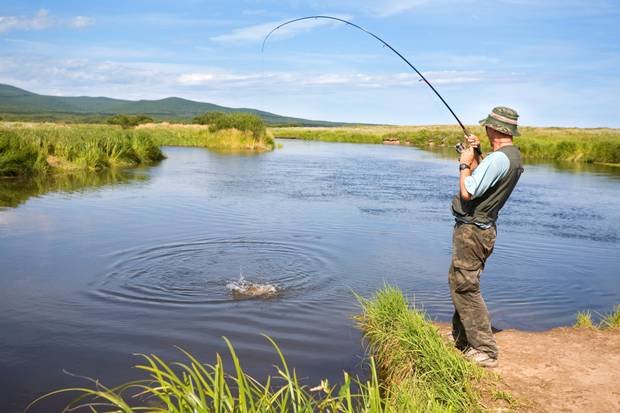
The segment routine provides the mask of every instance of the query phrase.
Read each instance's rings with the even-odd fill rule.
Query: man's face
[[[488,137],[489,141],[489,142],[492,146],[495,139],[510,138],[511,138],[511,136],[497,131],[494,129],[486,125],[485,130],[486,128],[486,133]]]

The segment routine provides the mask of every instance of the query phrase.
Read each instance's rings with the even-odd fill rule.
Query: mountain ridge
[[[306,119],[279,115],[269,112],[251,108],[236,108],[219,105],[213,103],[196,101],[174,96],[153,100],[146,99],[130,100],[120,99],[102,96],[95,97],[87,96],[56,96],[39,94],[7,84],[0,83],[0,116],[22,120],[57,120],[100,121],[109,116],[121,113],[146,115],[160,121],[190,121],[193,117],[203,113],[215,111],[228,112],[248,112],[258,115],[267,123],[271,125],[328,126],[346,125],[345,123]]]

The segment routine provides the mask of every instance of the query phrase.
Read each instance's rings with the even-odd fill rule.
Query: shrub
[[[266,127],[264,122],[261,117],[253,114],[240,112],[238,113],[231,113],[221,114],[221,116],[217,116],[209,128],[210,131],[215,132],[225,129],[236,129],[242,131],[251,131],[254,139],[259,140],[266,136]]]
[[[155,121],[151,118],[144,115],[135,115],[117,114],[107,119],[107,123],[114,125],[119,125],[123,128],[127,128],[134,127],[140,124],[151,123]]]

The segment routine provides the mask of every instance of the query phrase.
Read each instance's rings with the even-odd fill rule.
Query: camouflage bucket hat
[[[482,126],[487,126],[499,132],[513,136],[520,136],[517,126],[517,120],[519,116],[517,112],[511,108],[498,106],[500,107],[495,107],[487,117],[478,123]]]

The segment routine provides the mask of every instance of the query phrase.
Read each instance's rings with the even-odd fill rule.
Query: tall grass
[[[611,329],[616,328],[620,328],[620,304],[618,304],[610,313],[604,316],[600,323],[601,327]]]
[[[410,309],[400,290],[386,286],[371,299],[359,298],[363,311],[356,319],[363,331],[370,353],[367,379],[361,379],[344,372],[341,383],[334,385],[323,379],[318,386],[310,387],[301,381],[296,371],[289,366],[282,352],[273,340],[265,335],[280,358],[275,374],[259,381],[246,373],[231,343],[226,339],[233,370],[226,370],[222,355],[216,354],[214,364],[203,365],[192,355],[182,350],[187,361],[180,363],[168,363],[154,355],[142,355],[143,363],[135,367],[147,374],[148,378],[111,388],[91,379],[91,386],[61,389],[42,396],[33,402],[28,408],[50,397],[63,393],[75,393],[75,398],[67,407],[67,411],[170,412],[265,413],[288,412],[309,413],[313,412],[336,413],[475,412],[484,410],[478,388],[484,373],[480,368],[466,361],[459,353],[444,342],[437,330],[421,311]]]
[[[272,135],[269,133],[260,134],[256,135],[254,131],[250,130],[243,130],[232,127],[223,127],[219,129],[200,125],[162,124],[149,124],[140,126],[135,130],[142,131],[147,131],[158,145],[165,146],[194,146],[205,147],[210,149],[229,150],[266,151],[274,149],[275,145]]]
[[[394,413],[404,411],[385,404],[376,369],[371,359],[369,380],[354,379],[345,372],[342,385],[330,386],[326,380],[312,389],[302,384],[295,370],[289,367],[283,354],[274,341],[268,337],[280,359],[280,364],[276,368],[277,374],[261,382],[248,375],[244,370],[232,344],[225,338],[234,369],[228,373],[222,357],[218,354],[213,365],[204,365],[189,353],[182,350],[187,362],[168,363],[154,355],[142,355],[143,363],[135,366],[149,377],[112,388],[106,386],[95,380],[90,380],[92,386],[62,389],[43,395],[31,403],[26,410],[50,397],[64,393],[75,393],[75,399],[66,406],[66,411],[100,411],[137,412],[141,411],[183,413],[209,412],[220,413],[275,413],[288,412],[309,413],[313,412],[372,413]]]
[[[442,339],[437,328],[431,323],[423,312],[416,309],[412,309],[400,290],[387,285],[371,299],[359,298],[362,308],[362,314],[356,319],[367,341],[371,355],[376,359],[382,382],[387,389],[386,396],[390,402],[404,411],[418,412],[437,411],[468,412],[482,411],[481,397],[477,385],[483,377],[483,371],[478,367],[468,362]]]
[[[100,170],[110,167],[120,167],[151,163],[163,159],[163,155],[147,132],[121,130],[116,127],[83,125],[73,126],[47,125],[13,125],[0,127],[0,176],[25,176],[45,173],[56,169],[63,170]]]
[[[522,136],[515,138],[515,144],[519,146],[524,158],[530,160],[561,161],[615,164],[620,165],[620,130],[616,129],[543,128],[523,127],[521,130]],[[366,143],[378,144],[388,141],[424,148],[443,147],[453,146],[464,139],[460,128],[452,126],[419,126],[415,127],[397,126],[359,126],[361,127],[307,128],[272,128],[275,137],[280,137],[337,142]],[[490,150],[484,131],[481,127],[473,126],[468,129],[480,137],[485,151]]]
[[[182,125],[150,124],[132,129],[123,129],[119,126],[107,125],[83,125],[27,124],[12,123],[0,125],[0,177],[33,176],[55,171],[99,170],[116,167],[128,167],[152,163],[164,158],[159,146],[196,146],[222,150],[241,150],[260,151],[274,149],[274,139],[267,133],[256,136],[253,130],[243,131],[231,128],[210,132],[208,128],[197,125]]]

